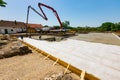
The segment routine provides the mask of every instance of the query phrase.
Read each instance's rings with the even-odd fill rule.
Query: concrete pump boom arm
[[[51,10],[52,10],[58,21],[60,25],[60,28],[62,28],[62,23],[58,15],[57,11],[53,8],[49,6],[42,3],[38,3],[38,7],[39,7],[41,12],[43,13],[41,14],[32,7],[30,6],[28,6],[27,15],[26,23],[28,26],[29,13],[30,8],[31,9],[39,15],[45,20],[49,20],[48,19],[46,16],[46,15],[43,10],[41,6],[43,6]]]

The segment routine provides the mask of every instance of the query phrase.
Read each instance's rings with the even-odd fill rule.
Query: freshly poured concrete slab
[[[82,70],[88,71],[86,72],[92,74],[95,76],[103,80],[120,80],[120,50],[120,46],[97,43],[88,42],[79,40],[68,39],[64,41],[58,42],[51,42],[39,40],[36,40],[28,38],[25,38],[22,40],[46,52],[47,52],[52,55],[58,58],[59,58],[64,61],[71,64],[72,65]]]

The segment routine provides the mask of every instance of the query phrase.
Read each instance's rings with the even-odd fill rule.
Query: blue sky
[[[14,21],[14,20],[26,22],[26,17],[27,9],[28,5],[30,5],[36,9],[38,12],[39,10],[38,6],[37,6],[39,2],[41,2],[48,5],[53,7],[58,13],[62,22],[66,20],[70,21],[70,25],[73,26],[77,27],[78,26],[91,26],[95,27],[99,26],[104,22],[120,22],[120,0],[5,0],[3,1],[7,2],[7,6],[5,8],[1,7],[0,8],[0,20],[10,20]],[[53,13],[49,9],[45,8],[43,8],[49,20],[47,21],[44,20],[38,15],[31,10],[30,12],[29,23],[36,23],[44,25],[48,25],[52,26],[55,25],[59,25],[59,24],[56,18]]]

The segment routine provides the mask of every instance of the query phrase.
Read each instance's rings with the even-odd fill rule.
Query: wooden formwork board
[[[64,62],[64,61],[60,59],[56,62],[59,64],[65,67],[66,68],[67,68],[72,72],[80,76],[81,76],[82,70],[79,69],[66,62]],[[44,55],[44,56],[48,56],[46,57],[52,60],[55,61],[59,58],[57,58],[55,57],[46,52],[39,49],[35,47],[30,44],[27,43],[23,41],[20,41],[23,43],[27,46],[36,51]],[[91,74],[87,73],[85,73],[85,77],[84,75],[85,80],[100,80],[100,79],[96,77]],[[69,67],[66,66],[70,65],[69,66]]]

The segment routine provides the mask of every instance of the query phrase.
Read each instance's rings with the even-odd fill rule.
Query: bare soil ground
[[[86,34],[79,34],[76,36],[70,38],[80,40],[86,41],[99,43],[110,44],[115,45],[119,45],[120,47],[120,40],[117,38],[111,33],[90,33]]]
[[[57,63],[54,67],[53,64],[55,62],[49,59],[44,60],[45,56],[42,55],[34,51],[33,52],[32,54],[28,54],[23,56],[15,56],[10,58],[0,59],[0,80],[79,80],[79,76],[75,75],[75,74],[70,72],[69,70],[66,75],[62,73],[65,71],[65,68],[58,64]]]

